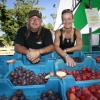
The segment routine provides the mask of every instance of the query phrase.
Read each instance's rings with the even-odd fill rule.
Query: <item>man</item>
[[[26,26],[19,28],[19,29],[16,36],[15,41],[15,51],[26,55],[26,56],[32,63],[36,63],[40,61],[40,56],[47,53],[52,52],[54,49],[53,44],[52,35],[49,29],[44,28],[41,24],[42,24],[42,14],[37,10],[33,10],[29,12],[28,15],[28,21]]]

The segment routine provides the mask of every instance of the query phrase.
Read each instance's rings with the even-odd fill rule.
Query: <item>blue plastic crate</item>
[[[5,61],[13,59],[17,59],[15,60],[20,59],[21,59],[22,55],[22,54],[15,52],[14,55],[8,55],[0,56],[0,59]]]
[[[25,55],[22,55],[22,58],[20,60],[26,65],[31,65],[32,64],[27,58]],[[48,60],[49,59],[42,58],[42,60],[41,58],[39,62],[36,63],[38,64],[42,64]]]
[[[77,86],[78,86],[82,89],[84,87],[88,87],[95,84],[100,84],[100,80],[93,81],[95,80],[87,81],[80,81],[76,82],[70,74],[69,77],[66,77],[62,79],[63,83],[62,89],[63,89],[62,93],[64,98],[62,99],[67,100],[68,100],[66,96],[66,93],[70,87]]]
[[[67,54],[76,61],[75,59],[78,59],[76,60],[80,59],[82,61],[77,62],[79,63],[85,60],[83,59],[85,58],[81,51],[76,51],[72,54]],[[57,57],[56,55],[56,59],[63,59],[59,56]]]
[[[91,56],[94,60],[96,57],[96,56],[100,56],[100,51],[94,51],[92,52],[83,52],[84,56],[85,57]],[[100,65],[100,63],[98,61],[97,63]]]
[[[72,57],[73,59],[76,61],[75,59],[80,59],[81,61],[78,62],[77,60],[77,63],[80,63],[84,61],[85,58],[81,51],[76,51],[73,54],[69,54],[70,57]],[[74,58],[76,58],[74,59]]]
[[[15,52],[13,56],[13,59],[17,59],[15,60],[20,59],[22,58],[22,54],[17,52]]]
[[[74,52],[72,53],[74,54],[69,54],[69,56],[71,56],[73,58],[77,57],[84,58],[84,56],[81,51],[76,51]],[[56,59],[59,59],[60,58],[57,52],[52,52],[55,54],[53,54]]]
[[[7,61],[10,60],[14,59],[17,60],[21,58],[21,54],[20,54],[16,52],[15,51],[14,55],[8,56],[0,56],[0,79],[5,78],[7,73],[9,72],[10,68],[9,64],[7,64]],[[10,63],[10,65],[11,65],[11,64]]]
[[[13,58],[13,55],[7,55],[5,56],[0,56],[0,59],[5,60],[9,60]]]
[[[46,72],[47,72],[47,73],[51,71],[55,71],[54,62],[54,60],[44,60],[42,63],[38,64],[34,64],[26,65],[20,60],[16,60],[15,63],[11,64],[9,64],[10,70],[11,71],[12,71],[16,68],[20,66],[22,66],[22,67],[30,70],[34,70],[34,71],[37,75],[39,72],[43,72],[41,73]]]
[[[100,51],[94,51],[92,52],[85,52],[81,53],[83,54],[85,58],[89,56],[93,58],[94,59],[98,56],[100,56]],[[97,64],[100,64],[100,63],[97,62]]]
[[[54,52],[52,52],[41,56],[40,58],[40,62],[37,63],[40,64],[44,62],[45,61],[52,59],[54,59]],[[33,64],[27,59],[26,55],[22,55],[21,59],[24,64]]]
[[[74,58],[75,57],[82,57],[83,56],[81,52],[82,51],[76,51],[72,54],[69,54],[70,56]]]
[[[97,57],[95,56],[100,56],[100,52],[98,51],[95,51],[91,52],[83,52],[81,53],[85,56],[83,57],[91,56],[93,58]]]
[[[0,79],[4,79],[6,75],[9,71],[9,69],[10,71],[9,66],[6,61],[0,59]]]
[[[41,56],[40,60],[41,61],[37,63],[40,64],[43,62],[51,59],[52,60],[58,59],[59,58],[59,54],[58,56],[57,52],[54,51],[52,52]],[[24,55],[23,54],[21,59],[24,64],[33,64],[27,59],[28,58]]]
[[[62,96],[61,90],[62,88],[62,82],[57,78],[50,78],[48,82],[46,83],[48,84],[42,85],[37,85],[39,86],[36,85],[28,87],[23,86],[25,87],[16,87],[12,88],[7,82],[1,81],[0,84],[0,95],[4,95],[8,97],[9,99],[13,93],[14,95],[14,93],[17,89],[21,89],[28,100],[35,100],[39,99],[41,94],[43,93],[41,92],[45,92],[49,90],[50,89],[54,90],[53,91],[58,93],[60,97],[60,100],[64,100]]]
[[[49,59],[53,60],[61,58],[58,54],[58,53],[54,51],[52,52],[41,56],[40,62],[37,63],[40,64],[45,61],[47,60],[51,60]],[[82,51],[76,51],[72,54],[69,54],[72,58],[79,57],[83,59],[84,59],[84,55],[80,52]],[[24,64],[32,64],[27,58],[25,55],[21,55],[23,56],[21,57],[20,58]]]
[[[34,71],[35,74],[43,73],[47,73],[47,74],[51,72],[52,71],[56,72],[55,71],[54,60],[49,60],[41,64],[36,64],[26,65],[25,66],[21,60],[17,60],[14,64],[9,64],[9,69],[10,69],[8,73],[6,74],[5,79],[8,79],[10,78],[10,73],[14,71],[15,69],[16,68],[20,66],[21,66],[27,70]],[[10,82],[10,81],[9,79],[10,85],[11,83],[12,85],[12,86],[14,85]]]
[[[5,78],[10,69],[10,67],[11,63],[10,65],[8,64],[7,63],[8,60],[17,59],[15,60],[22,58],[20,56],[22,55],[16,52],[15,53],[15,54],[11,56],[0,56],[0,79],[1,79]]]
[[[65,70],[63,69],[66,69],[70,71],[76,70],[80,70],[85,67],[89,67],[94,70],[96,71],[100,71],[100,64],[99,66],[93,58],[87,58],[81,63],[76,63],[76,66],[72,68],[71,68],[68,66],[66,64],[62,59],[57,59],[55,62],[55,69],[56,73],[59,69]]]

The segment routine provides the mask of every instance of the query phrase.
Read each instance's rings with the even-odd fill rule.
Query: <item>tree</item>
[[[43,26],[49,29],[50,29],[50,30],[53,34],[53,25],[50,23],[47,24],[47,25],[43,23]]]
[[[0,4],[0,14],[1,26],[1,30],[5,32],[6,34],[6,35],[2,37],[7,37],[5,38],[7,42],[8,41],[14,41],[16,33],[17,33],[18,28],[26,24],[27,20],[27,16],[26,16],[29,11],[33,9],[34,11],[34,9],[39,10],[45,10],[45,8],[37,6],[33,6],[35,5],[40,1],[38,0],[16,0],[16,2],[14,4],[14,8],[12,9],[7,9],[6,6],[6,0],[0,0],[4,3]],[[50,23],[49,23],[45,26],[51,30],[52,33],[53,31],[53,25]],[[42,19],[45,19],[46,17],[47,16],[43,16]],[[5,44],[7,43],[5,42],[4,42]],[[9,44],[11,43],[9,42],[8,42]]]
[[[51,31],[53,34],[53,28],[54,28],[52,24],[50,23],[48,23],[47,26]]]
[[[6,35],[8,34],[4,34],[2,37],[2,41],[3,45],[8,46],[12,46],[13,45],[13,41],[11,41],[9,36]]]
[[[26,24],[27,20],[27,16],[26,16],[29,11],[33,9],[41,10],[45,10],[45,8],[36,6],[35,8],[33,4],[36,2],[37,1],[35,0],[36,1],[34,2],[33,2],[34,0],[16,0],[15,4],[14,5],[14,9],[6,9],[6,7],[5,3],[1,4],[0,5],[0,14],[1,26],[1,30],[5,32],[7,37],[9,37],[10,41],[14,41],[15,36],[19,27],[25,24]],[[6,0],[1,0],[4,1]]]
[[[7,1],[8,0],[0,0],[0,3],[1,1],[4,5]]]
[[[17,2],[13,5],[15,5],[14,8],[15,10],[16,8],[15,17],[17,21],[19,26],[20,26],[26,23],[27,21],[27,16],[26,16],[29,11],[33,9],[40,10],[45,10],[45,8],[36,6],[35,8],[33,5],[33,3],[38,2],[35,0],[17,0]]]

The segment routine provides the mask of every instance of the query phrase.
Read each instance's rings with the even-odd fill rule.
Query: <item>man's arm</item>
[[[27,47],[22,46],[19,44],[15,44],[14,50],[17,52],[21,53],[26,55],[29,49],[25,48]]]
[[[54,51],[54,46],[52,45],[48,45],[50,46],[47,46],[43,48],[40,49],[41,56],[43,54],[49,53],[53,51]]]

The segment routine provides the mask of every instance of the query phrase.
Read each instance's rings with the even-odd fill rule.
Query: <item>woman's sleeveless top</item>
[[[74,46],[76,39],[75,28],[74,30],[73,39],[74,39],[72,43],[70,37],[68,40],[66,37],[63,41],[63,36],[62,29],[60,29],[61,34],[60,39],[60,48],[63,50]]]

